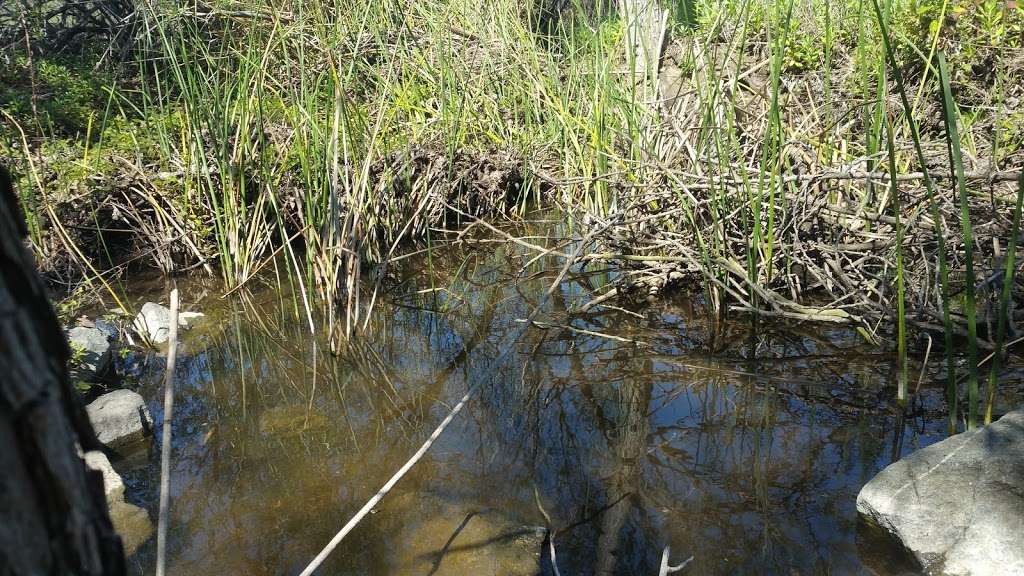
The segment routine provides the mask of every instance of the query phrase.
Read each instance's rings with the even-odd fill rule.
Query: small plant
[[[784,71],[791,73],[804,72],[821,67],[821,56],[822,52],[819,39],[814,38],[809,34],[803,32],[798,28],[787,35],[783,67]]]

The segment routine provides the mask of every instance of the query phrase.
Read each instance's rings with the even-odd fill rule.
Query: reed
[[[948,265],[945,234],[942,227],[938,201],[933,181],[928,171],[926,159],[921,142],[920,131],[914,117],[914,109],[908,99],[902,73],[891,43],[889,30],[877,0],[872,1],[880,31],[885,56],[894,77],[894,84],[899,95],[917,159],[922,173],[928,207],[932,217],[934,231],[939,272],[940,295],[942,311],[944,348],[947,377],[947,405],[949,413],[949,432],[955,432],[958,418],[958,398],[953,341],[954,333],[951,312]]]
[[[1022,207],[1024,203],[1024,173],[1017,181],[1017,196],[1012,218],[1012,225],[1004,260],[1003,281],[1000,293],[998,308],[997,330],[994,350],[987,383],[987,390],[984,419],[985,424],[991,423],[999,374],[1005,353],[1005,341],[1009,310],[1017,265],[1016,251],[1021,219]]]
[[[960,202],[960,217],[966,274],[964,291],[965,295],[964,310],[967,319],[968,369],[968,414],[967,425],[969,429],[976,427],[979,406],[978,387],[978,377],[977,310],[975,290],[976,280],[974,269],[974,240],[971,221],[969,197],[965,181],[957,109],[951,93],[949,70],[943,53],[940,49],[937,54],[939,76],[946,131],[946,141]]]
[[[904,233],[901,221],[902,208],[900,200],[900,191],[896,176],[899,172],[897,162],[897,154],[893,136],[894,130],[892,120],[886,116],[886,141],[890,167],[889,179],[890,183],[890,195],[889,202],[892,207],[892,211],[896,235],[896,270],[897,310],[896,314],[897,328],[897,356],[898,386],[897,399],[902,402],[907,401],[908,391],[907,341],[903,251],[904,241]]]

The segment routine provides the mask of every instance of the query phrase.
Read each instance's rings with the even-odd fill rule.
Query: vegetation
[[[908,396],[909,356],[928,364],[934,336],[942,336],[952,424],[956,426],[959,378],[953,347],[967,341],[967,425],[979,422],[981,351],[992,352],[984,419],[988,419],[1020,292],[1015,277],[1020,211],[1019,173],[1024,160],[1024,84],[1024,12],[1001,0],[795,0],[661,3],[670,13],[663,21],[653,2],[553,2],[218,0],[204,3],[140,2],[91,43],[49,22],[41,9],[1,22],[8,55],[0,72],[0,157],[16,167],[36,255],[52,280],[71,288],[84,281],[101,295],[117,293],[111,282],[132,265],[152,264],[169,271],[204,267],[233,289],[268,267],[284,266],[289,279],[350,331],[356,327],[360,276],[369,265],[386,266],[411,242],[433,242],[442,231],[478,216],[516,216],[531,202],[554,204],[601,240],[603,251],[582,256],[584,263],[614,261],[621,273],[584,308],[612,297],[642,301],[681,287],[696,287],[712,314],[741,313],[857,326],[865,339],[893,343],[898,355],[900,398]]]

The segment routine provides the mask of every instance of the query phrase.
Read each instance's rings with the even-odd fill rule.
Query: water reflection
[[[607,280],[605,273],[576,271],[543,306],[543,317],[554,324],[570,323],[577,331],[554,328],[521,331],[522,323],[555,275],[562,261],[503,244],[474,244],[440,250],[383,280],[389,296],[375,308],[368,333],[333,354],[324,335],[312,337],[300,305],[285,292],[268,289],[225,301],[207,298],[197,306],[217,318],[212,329],[190,342],[191,354],[180,363],[173,462],[170,571],[181,574],[296,574],[420,444],[471,383],[484,381],[477,396],[426,457],[343,543],[321,571],[325,574],[409,573],[412,550],[421,553],[424,530],[456,530],[466,517],[492,510],[523,525],[544,525],[537,498],[551,515],[562,574],[657,574],[661,551],[668,544],[679,560],[693,554],[690,574],[868,574],[862,558],[876,548],[858,544],[855,504],[857,489],[895,456],[942,438],[944,423],[936,390],[923,390],[923,408],[905,422],[895,418],[893,364],[846,330],[794,325],[782,329],[709,319],[698,302],[666,303],[646,312],[643,320],[611,309],[570,316],[580,293]],[[125,475],[136,501],[155,510],[158,467],[155,454]],[[140,375],[149,398],[158,398],[160,358],[154,357]],[[139,573],[152,572],[152,542],[131,559]],[[647,345],[610,339],[582,331],[611,334]]]

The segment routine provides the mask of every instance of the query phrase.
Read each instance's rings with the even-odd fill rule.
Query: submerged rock
[[[86,406],[87,414],[100,442],[112,449],[123,448],[139,441],[150,435],[152,430],[152,419],[142,395],[132,391],[123,389],[104,394]]]
[[[167,342],[169,338],[171,312],[168,308],[154,302],[146,302],[132,324],[134,329],[143,337],[153,344],[161,344]],[[178,318],[179,328],[188,329],[195,325],[198,320],[205,316],[201,313],[195,312],[179,311]]]
[[[87,382],[91,382],[104,376],[110,369],[112,356],[110,343],[107,333],[94,327],[84,327],[80,326],[69,329],[66,334],[72,351],[72,364],[69,368],[71,379]]]
[[[507,576],[533,576],[541,573],[541,556],[547,532],[545,528],[524,523],[499,509],[473,507],[463,502],[451,502],[425,492],[411,492],[400,496],[391,504],[392,509],[415,511],[419,521],[403,522],[401,534],[398,539],[402,546],[395,551],[395,572],[406,574],[433,574],[439,576],[464,576],[468,574],[489,574]]]
[[[862,489],[857,500],[857,511],[869,521],[896,537],[916,558],[928,573],[954,576],[967,575],[1006,576],[1024,574],[1024,409],[1008,414],[991,425],[957,435],[913,453],[883,470]]]
[[[98,451],[85,453],[84,458],[86,465],[89,469],[102,472],[106,498],[112,522],[116,532],[121,536],[126,555],[131,555],[152,535],[153,526],[145,509],[126,502],[124,498],[125,487],[121,477],[113,468],[106,455]]]

